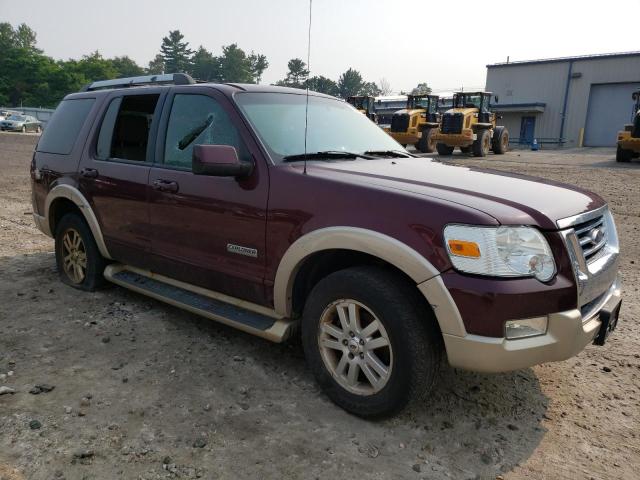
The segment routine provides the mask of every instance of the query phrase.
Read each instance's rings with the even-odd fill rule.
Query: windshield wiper
[[[413,158],[416,156],[409,153],[398,150],[381,150],[379,151],[365,151],[364,153],[368,155],[377,156],[394,157],[409,158]]]
[[[283,162],[289,162],[302,161],[306,159],[310,160],[325,159],[348,159],[352,160],[357,158],[372,159],[376,157],[366,154],[351,152],[336,150],[338,151],[323,151],[304,154],[296,154],[283,157]]]

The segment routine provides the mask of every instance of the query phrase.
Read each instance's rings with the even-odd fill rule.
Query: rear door
[[[94,129],[93,140],[87,147],[80,168],[80,189],[92,206],[101,228],[106,245],[112,257],[118,261],[147,269],[150,248],[148,201],[148,178],[153,156],[153,148],[164,95],[160,89],[145,89],[143,94],[140,90],[130,93],[114,92],[106,101],[102,116]]]
[[[264,286],[266,213],[268,190],[268,174],[266,162],[253,139],[226,97],[210,87],[176,87],[166,101],[156,152],[157,163],[153,165],[149,176],[150,196],[151,249],[154,270],[173,278],[257,303],[265,303]],[[195,144],[219,144],[235,146],[241,161],[254,162],[255,167],[250,177],[242,179],[197,175],[192,174],[192,152]]]

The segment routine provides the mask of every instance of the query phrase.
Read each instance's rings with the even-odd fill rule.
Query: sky
[[[427,82],[436,92],[484,86],[487,63],[566,56],[638,50],[637,24],[640,0],[577,1],[541,0],[524,2],[495,0],[484,2],[460,0],[454,2],[417,0],[313,0],[311,38],[311,75],[322,75],[335,79],[350,66],[360,71],[365,80],[379,82],[384,76],[395,92],[410,90],[421,82]],[[266,55],[270,64],[263,76],[262,83],[272,83],[285,77],[288,59],[296,57],[306,60],[309,11],[309,0],[111,0],[98,2],[90,0],[0,0],[0,21],[17,25],[24,22],[37,32],[38,46],[48,55],[58,59],[78,58],[97,50],[105,57],[128,55],[144,67],[158,53],[162,39],[170,30],[179,29],[193,49],[201,45],[217,54],[221,53],[221,46],[236,43],[247,52],[253,51]]]

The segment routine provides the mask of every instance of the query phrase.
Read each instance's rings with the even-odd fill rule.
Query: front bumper
[[[390,130],[387,132],[395,140],[402,145],[413,145],[417,143],[421,138],[421,134],[416,133],[392,132]]]
[[[486,337],[472,334],[461,336],[447,334],[443,335],[449,362],[453,367],[482,372],[500,372],[521,369],[542,363],[565,360],[577,354],[593,341],[597,335],[601,325],[600,312],[612,312],[621,300],[621,280],[617,277],[599,303],[598,308],[591,310],[584,319],[579,309],[555,313],[548,315],[548,329],[546,334],[527,338],[509,340],[505,338]]]
[[[619,135],[618,140],[618,144],[622,148],[627,150],[631,150],[635,152],[640,152],[640,138],[631,137],[629,132],[623,132],[627,135]]]
[[[2,125],[0,128],[1,131],[21,131],[22,129],[22,125],[19,126],[15,125],[10,125],[12,126],[6,125]]]
[[[434,140],[439,143],[443,143],[449,146],[460,147],[470,146],[478,136],[470,129],[462,129],[462,132],[458,134],[448,133],[437,133],[432,136]]]

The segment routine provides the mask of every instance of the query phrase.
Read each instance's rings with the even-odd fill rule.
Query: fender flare
[[[325,250],[338,249],[358,251],[377,257],[396,267],[412,279],[431,305],[438,321],[442,332],[454,335],[462,335],[466,333],[460,314],[437,269],[422,255],[404,243],[396,239],[372,230],[343,226],[318,229],[302,236],[289,247],[283,256],[278,267],[274,284],[274,308],[277,313],[285,317],[292,317],[292,294],[296,276],[303,263],[310,255]]]
[[[64,198],[70,200],[78,207],[89,227],[92,233],[97,246],[102,256],[108,259],[112,259],[105,244],[99,223],[88,201],[78,189],[68,184],[60,184],[53,188],[48,194],[45,203],[44,216],[41,220],[43,224],[42,229],[45,233],[52,237],[56,234],[51,229],[50,207],[56,199]]]

